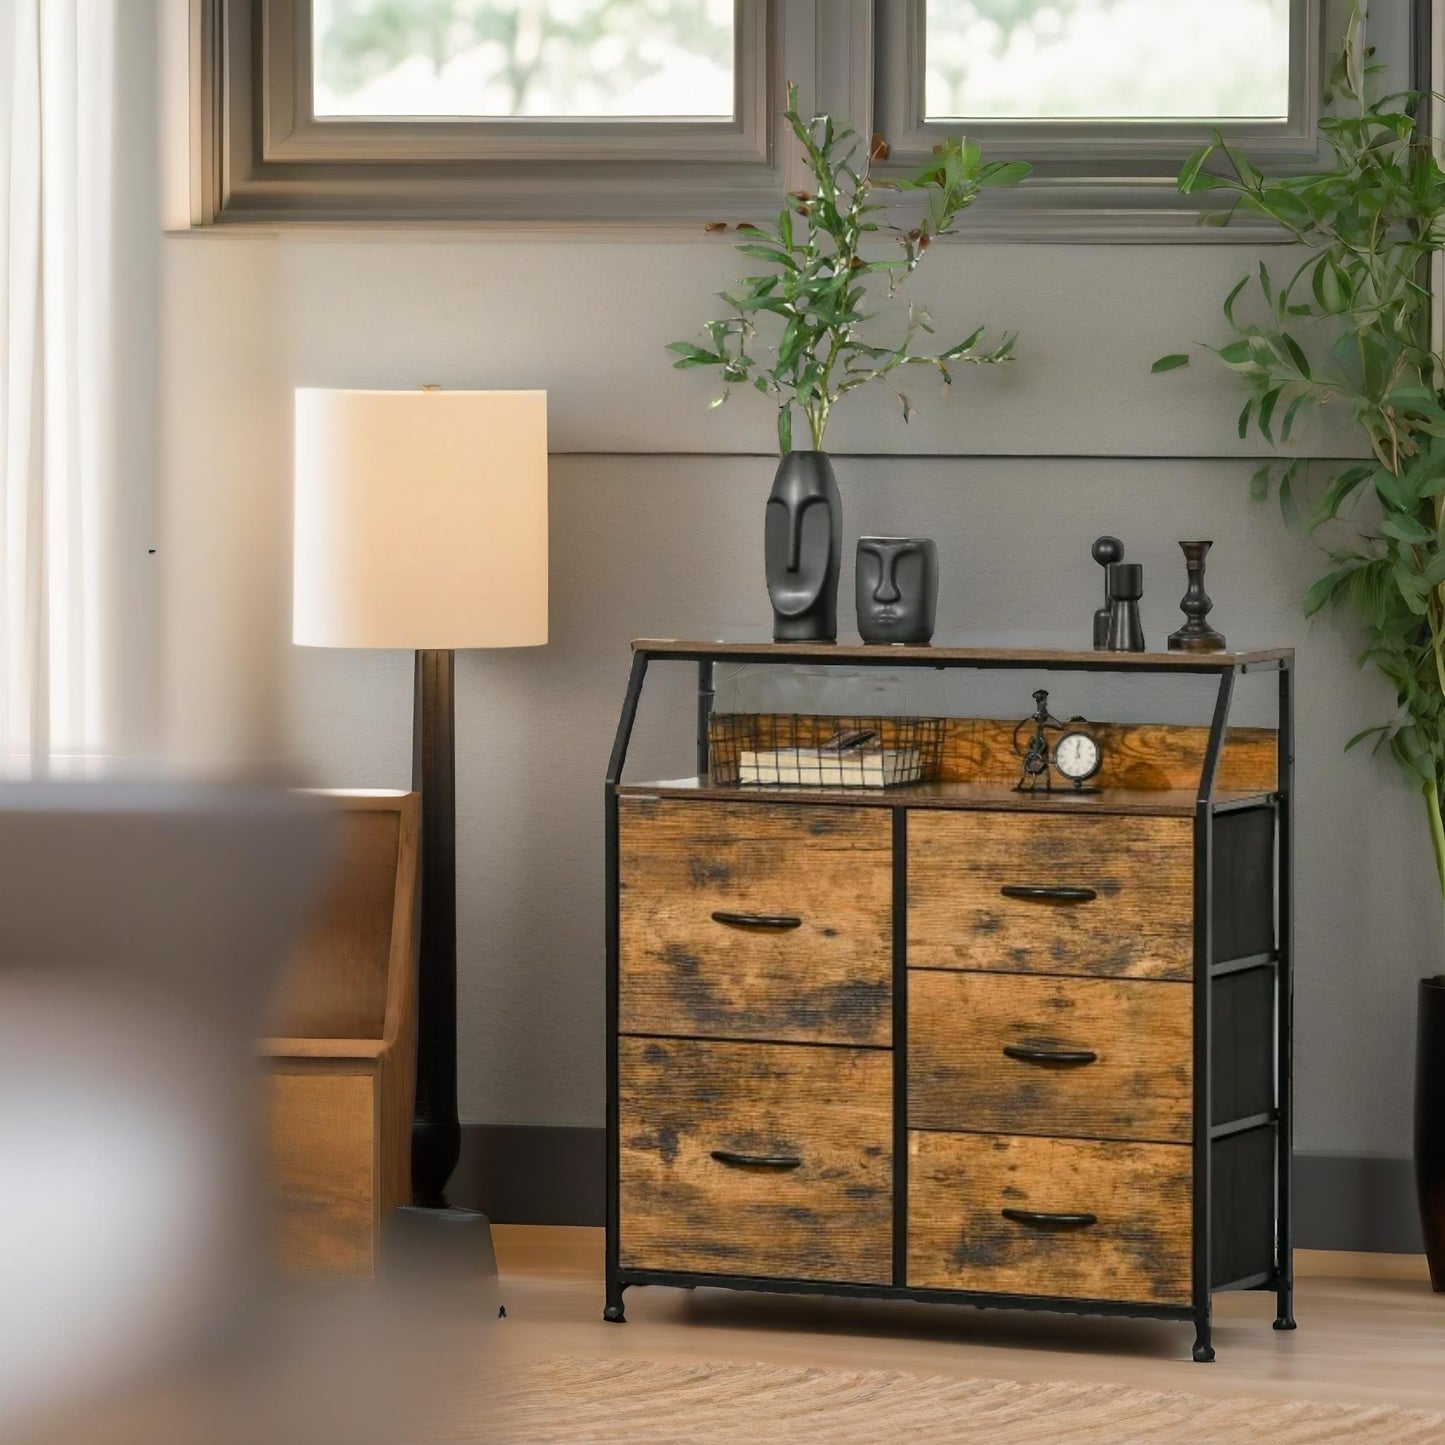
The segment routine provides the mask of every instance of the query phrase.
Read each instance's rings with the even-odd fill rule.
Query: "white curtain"
[[[123,725],[125,627],[136,622],[126,579],[135,563],[133,529],[123,524],[117,405],[123,371],[146,360],[129,355],[116,325],[116,8],[125,0],[0,0],[0,760],[12,771],[86,771],[82,762],[115,751]]]

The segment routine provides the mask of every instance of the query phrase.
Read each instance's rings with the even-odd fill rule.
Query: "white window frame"
[[[315,119],[311,110],[310,0],[191,0],[192,225],[391,224],[563,229],[716,226],[772,216],[788,190],[807,186],[797,149],[778,119],[788,79],[799,83],[802,108],[846,117],[863,135],[882,134],[890,149],[877,174],[903,174],[922,162],[942,137],[967,131],[992,158],[1029,160],[1035,176],[1015,190],[993,192],[970,215],[960,239],[1026,241],[1207,241],[1233,243],[1282,239],[1281,231],[1247,219],[1224,228],[1199,227],[1201,198],[1179,196],[1174,181],[1184,157],[1216,129],[1243,145],[1264,170],[1310,170],[1324,159],[1317,137],[1326,39],[1340,36],[1351,0],[1292,0],[1290,116],[1282,122],[1165,122],[984,121],[941,124],[925,122],[922,59],[924,0],[737,0],[737,107],[732,121]],[[1409,25],[1390,35],[1387,59],[1405,77]]]

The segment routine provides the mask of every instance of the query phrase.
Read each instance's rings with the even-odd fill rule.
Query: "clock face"
[[[1098,772],[1101,762],[1101,749],[1097,740],[1089,734],[1075,731],[1067,733],[1060,737],[1055,749],[1054,764],[1062,775],[1072,781],[1081,782],[1093,776]]]

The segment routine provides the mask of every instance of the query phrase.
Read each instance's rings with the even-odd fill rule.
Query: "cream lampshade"
[[[539,391],[365,391],[300,389],[296,392],[295,469],[294,642],[308,646],[428,649],[488,648],[539,645],[547,642],[548,592],[546,393]]]
[[[475,1258],[492,1258],[485,1216],[448,1208],[445,1189],[461,1149],[456,1090],[456,893],[454,727],[454,652],[458,649],[536,646],[548,641],[548,557],[546,393],[538,391],[452,392],[429,388],[414,392],[301,389],[296,392],[295,433],[294,641],[307,646],[410,649],[416,652],[413,781],[422,796],[422,872],[416,1094],[412,1139],[412,1195],[423,1214],[448,1213],[447,1235],[459,1239],[454,1225],[463,1215],[480,1226]]]

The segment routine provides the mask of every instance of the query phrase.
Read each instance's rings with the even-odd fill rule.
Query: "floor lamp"
[[[422,907],[418,996],[417,1086],[412,1155],[413,1204],[427,1210],[446,1211],[446,1187],[458,1160],[454,724],[454,650],[530,646],[547,642],[548,565],[546,394],[540,391],[465,392],[426,387],[419,391],[297,390],[295,420],[294,642],[312,647],[404,648],[415,652],[413,785],[422,795]]]

